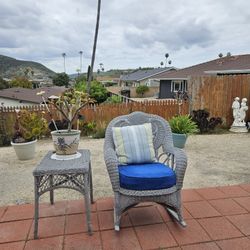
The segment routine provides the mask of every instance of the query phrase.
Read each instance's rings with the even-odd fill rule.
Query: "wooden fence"
[[[190,110],[206,109],[210,112],[210,116],[218,116],[223,118],[225,125],[229,127],[233,121],[232,110],[231,106],[233,101],[235,97],[246,98],[248,99],[248,106],[250,99],[250,75],[226,75],[224,76],[217,76],[195,77],[191,77],[188,82],[188,91],[190,98]],[[250,120],[250,109],[247,112],[246,120]]]
[[[117,104],[111,104],[91,105],[81,110],[81,113],[84,117],[84,122],[91,122],[95,121],[107,124],[114,118],[118,116],[128,114],[134,111],[142,111],[147,113],[156,114],[163,117],[167,120],[174,116],[178,114],[179,110],[181,114],[188,114],[188,104],[187,102],[180,105],[179,106],[176,100],[156,100],[158,101],[137,102],[133,102]],[[8,131],[11,131],[15,120],[15,109],[21,109],[19,110],[25,109],[31,112],[35,112],[46,118],[49,122],[50,120],[48,113],[44,105],[38,105],[36,106],[8,107],[0,107],[0,114],[2,123],[8,124],[7,127]],[[54,120],[62,118],[58,112],[53,106],[49,106]],[[4,133],[1,128],[4,126],[0,126],[0,131],[0,135]]]

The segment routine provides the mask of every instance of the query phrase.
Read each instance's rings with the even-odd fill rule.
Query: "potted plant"
[[[14,130],[15,130],[13,138],[11,144],[13,146],[17,156],[19,160],[26,160],[34,158],[35,152],[35,148],[37,140],[42,135],[46,134],[48,128],[46,119],[38,115],[34,112],[30,112],[26,110],[17,110],[16,108],[16,121],[14,125]]]
[[[79,118],[79,114],[80,110],[88,104],[93,102],[93,100],[89,98],[88,94],[83,92],[77,91],[74,89],[69,89],[60,96],[58,97],[54,96],[53,98],[50,98],[49,104],[51,104],[60,114],[62,118],[67,125],[67,129],[58,129],[56,123],[52,117],[52,114],[49,109],[43,96],[44,90],[36,94],[41,95],[44,103],[53,123],[55,130],[51,132],[52,138],[56,152],[56,155],[60,156],[63,155],[72,155],[77,154],[78,147],[80,139],[80,135],[81,131],[77,128],[73,130],[73,123]]]
[[[188,135],[191,134],[195,133],[198,131],[196,123],[195,123],[189,115],[178,115],[180,116],[176,116],[170,119],[169,122],[172,132],[173,136],[173,140],[174,146],[180,148],[184,148],[187,138]]]

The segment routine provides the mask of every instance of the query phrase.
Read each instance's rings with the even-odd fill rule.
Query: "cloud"
[[[129,68],[143,66],[159,66],[160,61],[164,60],[164,53],[169,53],[174,66],[179,67],[187,66],[216,58],[219,52],[225,53],[229,51],[234,54],[249,53],[249,48],[250,37],[249,33],[250,27],[249,19],[250,15],[250,10],[246,1],[240,0],[236,2],[204,0],[199,1],[169,0],[160,0],[156,1],[150,0],[139,1],[129,0],[124,1],[110,0],[102,0],[101,16],[96,58],[96,69],[101,61],[106,69],[113,68]],[[0,1],[0,13],[1,17],[0,28],[0,53],[20,59],[39,61],[54,70],[59,72],[63,71],[63,62],[61,54],[66,53],[67,72],[74,73],[79,66],[79,51],[83,50],[83,67],[85,71],[90,63],[94,36],[97,1],[89,0],[46,0],[42,1],[24,0]]]

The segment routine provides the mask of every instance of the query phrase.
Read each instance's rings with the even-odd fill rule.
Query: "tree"
[[[10,83],[10,86],[13,87],[18,87],[27,88],[31,89],[32,87],[33,86],[31,81],[30,81],[25,77],[17,77],[13,79],[12,79]]]
[[[101,0],[98,0],[97,11],[96,27],[95,30],[94,42],[92,55],[91,64],[88,76],[87,91],[87,93],[90,93],[90,88],[93,72],[94,63],[95,59],[96,48],[97,44],[97,40],[99,28],[100,13],[101,5]]]
[[[169,54],[167,52],[165,55],[166,60],[165,65],[166,68],[167,66],[167,60],[169,56]]]
[[[222,52],[221,54],[220,52],[218,55],[219,58],[222,58],[223,56]]]
[[[80,74],[82,71],[82,59],[83,51],[79,51],[80,57]]]
[[[90,89],[89,93],[91,98],[95,99],[97,103],[101,103],[105,101],[108,98],[108,94],[106,88],[99,82],[95,80],[91,82]],[[83,81],[76,83],[75,88],[76,90],[84,92],[87,92],[87,85],[86,81]]]
[[[141,85],[136,88],[136,92],[139,96],[143,97],[145,93],[149,91],[149,87],[145,85]]]
[[[69,85],[69,76],[65,73],[57,73],[55,77],[53,79],[53,84],[57,86],[63,86],[68,87]]]
[[[162,60],[160,63],[160,64],[162,68],[164,64]]]
[[[66,66],[65,61],[66,57],[66,53],[62,53],[64,64],[64,73],[66,73]]]
[[[3,89],[9,88],[10,87],[8,82],[6,81],[1,77],[0,78],[0,90]]]

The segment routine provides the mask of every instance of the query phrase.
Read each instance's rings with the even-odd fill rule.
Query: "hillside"
[[[56,73],[54,72],[43,65],[39,63],[31,61],[24,61],[2,55],[0,55],[0,76],[6,78],[12,78],[18,76],[28,75],[32,77],[33,78],[38,78],[51,77]]]

